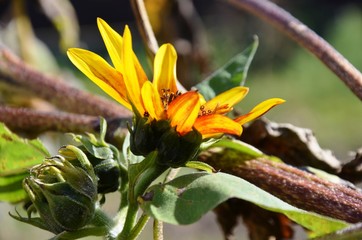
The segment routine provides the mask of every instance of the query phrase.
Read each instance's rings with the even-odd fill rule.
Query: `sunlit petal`
[[[97,18],[97,24],[102,37],[104,42],[113,64],[115,68],[119,71],[123,73],[124,71],[124,67],[122,57],[122,51],[120,51],[122,48],[123,42],[123,38],[106,23],[103,19],[99,18]],[[143,69],[138,60],[137,56],[133,53],[133,59],[138,77],[138,81],[142,84],[147,80],[147,77]]]
[[[122,57],[120,49],[122,49],[123,39],[120,35],[109,26],[103,19],[99,18],[97,18],[97,25],[108,52],[115,68],[122,72],[123,72]]]
[[[260,103],[255,107],[248,113],[235,119],[234,121],[239,123],[241,125],[245,124],[245,123],[257,118],[261,116],[275,106],[281,104],[285,102],[285,100],[278,98],[273,98],[264,101]]]
[[[240,124],[227,117],[223,115],[215,114],[211,115],[207,115],[197,118],[194,127],[202,134],[203,138],[207,138],[216,136],[224,133],[226,134],[230,134],[239,136],[242,132],[242,128]]]
[[[161,101],[160,96],[157,90],[153,85],[151,82],[148,81],[143,84],[141,94],[142,92],[142,96],[143,104],[145,109],[149,114],[152,119],[160,120],[163,117],[164,113],[164,109]]]
[[[124,32],[123,39],[123,57],[124,75],[123,73],[124,81],[126,86],[129,99],[133,104],[141,115],[145,111],[142,104],[141,93],[141,86],[138,80],[137,72],[134,63],[132,45],[132,37],[129,29],[126,25]]]
[[[241,101],[247,94],[249,90],[247,87],[243,87],[239,86],[241,87],[235,87],[218,95],[214,98],[204,104],[205,108],[206,111],[210,110],[212,112],[216,114],[223,114],[228,112],[231,111],[233,106]]]
[[[165,90],[170,89],[171,92],[176,93],[177,89],[176,82],[176,68],[177,54],[174,48],[171,44],[163,44],[159,49],[155,57],[154,64],[154,77],[153,82],[159,91],[160,95],[163,88]]]
[[[198,116],[199,109],[200,107],[199,96],[197,92],[192,91],[186,93],[179,96],[174,100],[171,103],[168,107],[167,114],[169,119],[171,119],[171,126],[176,126],[176,130],[182,135],[192,130],[192,127],[195,121]]]
[[[207,102],[206,101],[204,97],[200,92],[199,94],[200,104],[203,105]]]
[[[122,74],[117,71],[106,62],[103,58],[96,54],[92,52],[82,49],[72,48],[67,51],[67,54],[72,63],[82,72],[105,92],[120,103],[129,109],[132,109],[127,99],[126,94],[125,88],[126,89]]]

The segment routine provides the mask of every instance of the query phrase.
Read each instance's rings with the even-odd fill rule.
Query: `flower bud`
[[[57,233],[76,230],[86,225],[93,217],[95,210],[95,205],[97,198],[97,184],[95,180],[94,175],[89,173],[83,168],[75,166],[61,156],[56,156],[45,160],[42,164],[34,166],[30,172],[30,176],[24,179],[23,185],[33,205],[28,209],[29,217],[35,208],[39,214],[44,226],[50,231]]]
[[[94,168],[94,171],[98,179],[98,187],[97,189],[98,193],[103,194],[113,192],[117,190],[118,190],[120,183],[120,170],[118,162],[115,160],[113,155],[106,159],[101,159],[96,157],[90,153],[89,152],[85,152],[89,160]]]
[[[74,140],[81,143],[81,144],[78,148],[84,153],[93,167],[96,176],[98,181],[97,186],[98,186],[97,193],[104,194],[118,190],[120,183],[120,170],[119,153],[117,149],[112,145],[106,142],[105,138],[107,126],[105,119],[101,118],[100,121],[100,131],[99,138],[89,132],[87,136],[79,135],[73,135]],[[75,154],[65,148],[61,148],[58,152],[70,160],[78,158],[75,155]]]

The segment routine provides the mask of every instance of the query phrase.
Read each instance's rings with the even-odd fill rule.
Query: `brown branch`
[[[37,134],[42,133],[47,131],[70,132],[79,133],[90,132],[94,132],[97,125],[99,125],[99,118],[95,116],[90,116],[77,114],[73,114],[62,112],[47,112],[22,108],[13,108],[5,106],[0,106],[0,122],[4,123],[11,129],[15,131],[20,131]]]
[[[15,108],[4,106],[0,106],[0,121],[6,124],[12,131],[25,133],[29,137],[35,137],[42,133],[49,131],[53,131],[65,133],[69,132],[83,134],[86,132],[93,133],[98,133],[100,121],[99,117],[86,115],[61,112],[47,112],[29,109],[27,108]],[[131,122],[131,118],[124,118],[116,117],[107,119],[107,132],[106,137],[107,141],[115,145],[120,146],[127,131],[127,122]]]
[[[250,182],[296,207],[353,223],[362,221],[362,193],[349,187],[327,181],[309,173],[285,164],[262,159],[252,160],[242,163],[236,164],[237,159],[232,160],[224,150],[216,149],[211,149],[207,152],[203,152],[200,156],[200,160],[205,162],[222,171],[242,178]]]
[[[137,23],[138,29],[142,37],[144,44],[145,42],[147,52],[150,58],[152,63],[156,53],[157,53],[159,46],[148,17],[148,15],[145,7],[144,0],[131,0],[131,4],[135,18]],[[177,86],[180,91],[185,91],[185,89],[183,85],[177,80]]]
[[[60,79],[46,75],[38,71],[27,65],[3,46],[0,46],[0,74],[10,79],[21,87],[33,92],[39,97],[44,99],[50,102],[62,110],[76,113],[96,116],[100,115],[104,117],[128,117],[132,114],[127,110],[114,102],[94,95],[70,86]]]
[[[143,0],[131,0],[131,4],[135,18],[136,18],[137,25],[140,33],[146,46],[149,56],[153,59],[159,47],[158,44],[157,40],[151,26],[145,6]]]
[[[289,13],[273,3],[267,0],[226,0],[231,4],[237,7],[245,10],[257,16],[266,22],[271,24],[287,35],[303,47],[307,49],[317,57],[341,79],[358,98],[362,100],[362,74],[347,60],[327,42]]]

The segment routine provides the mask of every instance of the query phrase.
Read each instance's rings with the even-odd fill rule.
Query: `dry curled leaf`
[[[241,140],[254,146],[266,154],[276,156],[283,160],[286,163],[295,166],[309,166],[327,171],[331,173],[338,173],[341,169],[341,162],[334,156],[330,150],[326,150],[321,148],[317,140],[310,129],[302,128],[294,126],[291,124],[284,124],[272,122],[264,119],[260,119],[255,121],[247,127],[246,126],[241,137]]]

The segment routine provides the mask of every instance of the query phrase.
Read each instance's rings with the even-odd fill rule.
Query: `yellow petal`
[[[129,109],[131,109],[131,106],[128,102],[126,94],[126,89],[123,78],[122,74],[117,71],[106,62],[103,58],[96,54],[92,52],[85,50],[76,48],[72,48],[67,51],[67,54],[72,63],[82,72],[105,92],[120,103]]]
[[[162,94],[162,89],[166,90],[170,89],[171,92],[176,93],[177,89],[176,82],[176,68],[177,54],[174,48],[171,44],[163,44],[159,49],[156,54],[154,62],[154,76],[153,83],[157,88],[160,94]]]
[[[97,18],[97,25],[108,52],[115,68],[122,72],[123,72],[122,58],[121,51],[123,42],[123,38],[106,23],[103,19],[99,18]]]
[[[143,115],[145,111],[142,104],[141,93],[141,83],[139,81],[136,69],[134,63],[132,45],[132,37],[128,26],[126,26],[124,31],[123,40],[123,46],[122,50],[123,54],[123,61],[124,71],[123,75],[129,99],[136,108],[141,115]]]
[[[285,102],[285,100],[278,98],[273,98],[264,101],[260,103],[255,107],[248,113],[235,119],[234,121],[239,123],[241,125],[245,124],[245,123],[257,118],[261,116],[275,106],[281,104]]]
[[[171,119],[171,126],[176,126],[176,130],[182,135],[183,135],[192,130],[192,127],[198,115],[199,109],[200,107],[199,96],[197,92],[191,91],[186,93],[179,96],[174,100],[171,103],[168,107],[167,112],[168,118]]]
[[[207,115],[199,117],[196,120],[194,127],[202,134],[203,138],[207,138],[217,136],[224,133],[229,134],[237,135],[241,135],[242,131],[242,128],[240,124],[227,117],[223,115],[217,114],[210,114],[212,115]]]
[[[199,94],[200,104],[203,105],[207,102],[206,101],[204,97],[200,92]]]
[[[123,38],[106,23],[103,19],[99,18],[97,18],[97,24],[103,40],[104,42],[113,64],[116,69],[122,73],[124,72],[124,67],[122,58],[122,52]],[[147,81],[147,77],[135,54],[133,52],[133,59],[138,77],[138,81],[139,81],[141,85],[146,81]]]
[[[241,87],[235,87],[218,95],[217,96],[206,103],[204,105],[206,111],[210,110],[212,113],[219,114],[223,114],[228,112],[231,111],[233,106],[241,101],[247,94],[249,90],[247,87],[243,87],[239,86]]]
[[[143,84],[141,92],[142,92],[142,96],[143,104],[145,109],[149,114],[152,119],[154,119],[158,120],[162,119],[164,114],[164,110],[159,93],[158,92],[155,88],[151,82],[148,81]]]

